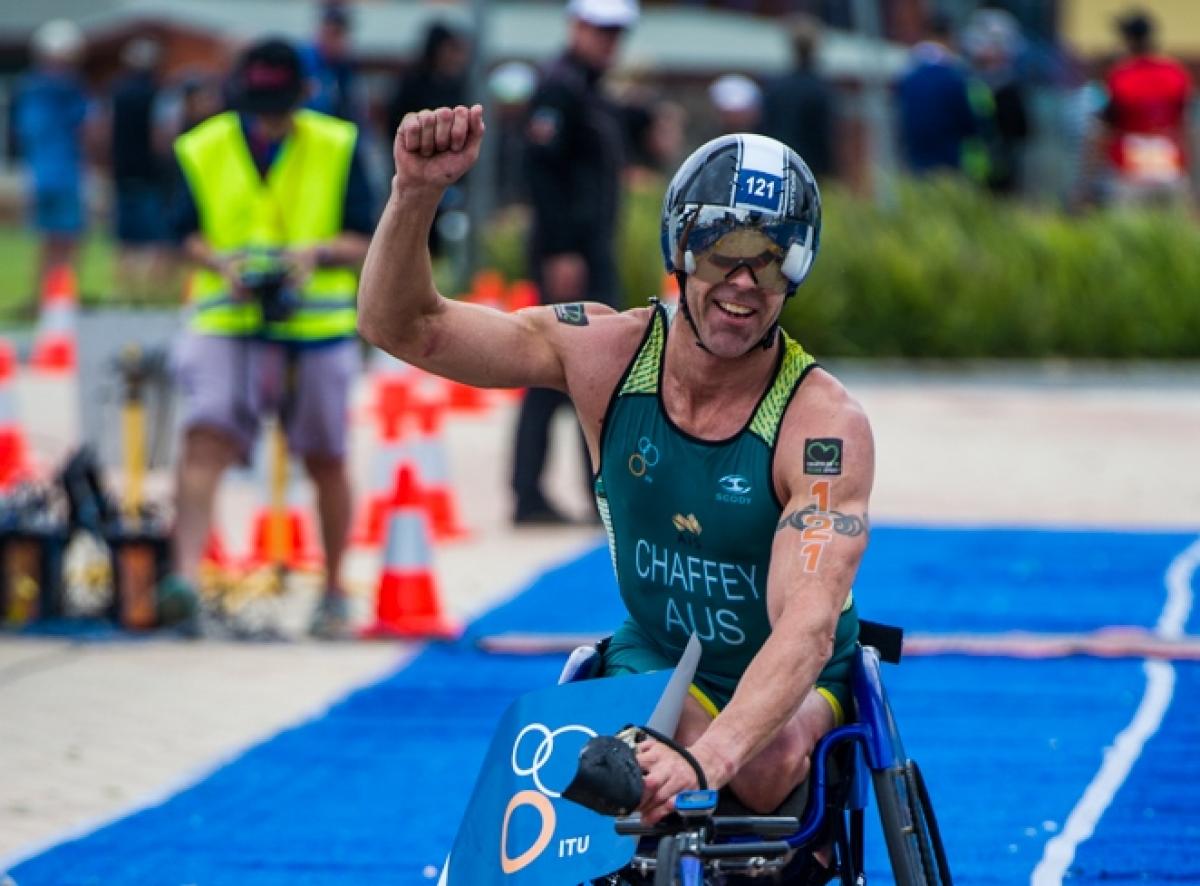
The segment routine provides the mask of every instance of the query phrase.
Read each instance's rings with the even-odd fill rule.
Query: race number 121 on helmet
[[[821,219],[821,196],[812,172],[796,152],[775,139],[753,134],[736,134],[719,137],[700,147],[685,160],[668,186],[661,217],[661,246],[667,272],[694,276],[710,284],[720,283],[741,266],[749,269],[758,286],[790,296],[807,276],[819,247]]]

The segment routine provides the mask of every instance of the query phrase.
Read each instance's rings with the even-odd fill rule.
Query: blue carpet
[[[336,704],[326,715],[276,736],[171,799],[30,859],[11,872],[19,884],[425,884],[425,867],[438,867],[451,842],[495,723],[514,695],[554,681],[562,656],[490,657],[474,649],[469,638],[504,631],[604,631],[621,618],[607,552],[599,549],[538,579],[526,592],[477,621],[462,644],[428,647],[404,669]],[[1046,840],[1063,821],[1101,762],[1105,746],[1127,724],[1144,688],[1139,663],[1077,659],[1038,662],[948,657],[911,660],[884,673],[907,745],[927,773],[959,882],[974,884],[1026,883]],[[917,631],[1085,630],[1115,623],[1153,625],[1164,602],[1163,572],[1193,537],[1184,535],[877,528],[856,591],[863,614]],[[1200,667],[1180,665],[1175,700],[1165,724],[1077,861],[1075,882],[1090,883],[1132,877],[1142,884],[1196,880],[1197,774],[1195,759]],[[881,839],[875,837],[868,865],[886,883]]]

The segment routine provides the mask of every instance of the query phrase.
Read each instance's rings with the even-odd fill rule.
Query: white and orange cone
[[[443,612],[432,564],[432,549],[428,519],[421,501],[421,495],[412,466],[402,465],[398,472],[396,502],[389,516],[384,556],[377,592],[375,622],[362,632],[366,638],[429,638],[452,639],[461,632],[460,626]]]
[[[39,316],[30,363],[31,367],[42,372],[57,373],[74,372],[77,368],[77,322],[78,302],[74,273],[69,265],[61,265],[48,270],[43,290]]]
[[[409,448],[417,466],[422,499],[429,517],[434,539],[439,542],[453,541],[467,537],[470,533],[460,522],[450,475],[449,464],[442,436],[445,407],[436,402],[421,404],[418,408],[419,433]]]

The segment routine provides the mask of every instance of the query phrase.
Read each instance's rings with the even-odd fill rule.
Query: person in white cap
[[[741,74],[726,74],[716,79],[709,87],[709,98],[717,114],[720,134],[756,131],[760,123],[762,95],[760,87],[753,79]]]
[[[532,100],[525,132],[526,177],[534,216],[530,250],[532,273],[544,304],[558,304],[589,300],[615,306],[618,287],[613,248],[623,151],[620,115],[602,91],[602,79],[613,63],[623,35],[638,19],[638,8],[635,0],[570,0],[566,8],[569,21],[567,50],[543,71]],[[533,387],[524,397],[516,431],[513,478],[514,520],[518,525],[563,523],[567,520],[544,495],[541,484],[553,414],[570,403],[561,392]],[[590,488],[590,471],[583,476]]]

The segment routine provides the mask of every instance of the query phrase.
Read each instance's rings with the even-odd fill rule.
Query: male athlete
[[[820,195],[808,169],[795,153],[772,138],[726,135],[695,151],[672,180],[664,206],[663,244],[667,267],[678,276],[683,294],[677,313],[655,305],[621,313],[597,304],[538,306],[510,314],[444,299],[434,287],[425,243],[443,189],[474,165],[483,133],[482,107],[459,107],[407,114],[396,133],[391,196],[370,247],[360,285],[359,330],[369,341],[427,370],[477,386],[556,388],[570,395],[579,414],[596,471],[596,493],[629,617],[604,653],[605,673],[644,672],[673,666],[693,630],[704,643],[700,665],[676,735],[702,768],[710,787],[729,786],[752,810],[771,811],[807,776],[811,748],[843,717],[858,626],[850,589],[867,537],[867,505],[873,478],[873,441],[867,418],[841,385],[777,327],[785,300],[808,273],[820,239]],[[642,819],[653,823],[671,811],[675,793],[698,786],[693,766],[667,745],[648,740],[637,747],[645,779]]]

